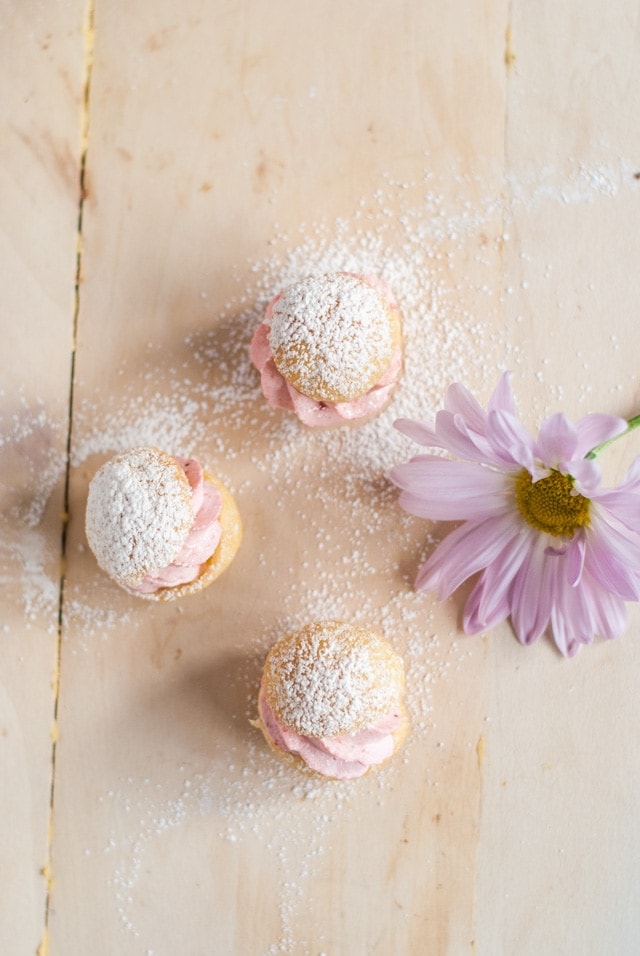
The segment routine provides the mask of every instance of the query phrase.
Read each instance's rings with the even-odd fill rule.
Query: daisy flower
[[[400,505],[410,513],[427,519],[463,522],[440,543],[419,571],[415,586],[420,591],[435,590],[443,600],[471,576],[481,572],[464,608],[463,629],[471,634],[486,630],[510,617],[515,634],[524,645],[532,644],[550,627],[559,651],[572,657],[582,644],[591,644],[595,633],[607,639],[620,635],[626,624],[626,601],[636,601],[640,595],[640,458],[636,459],[624,481],[617,488],[601,489],[596,454],[610,441],[640,424],[640,415],[628,421],[604,414],[589,414],[572,424],[562,413],[545,419],[535,439],[518,419],[508,373],[504,373],[485,410],[462,384],[452,384],[433,423],[399,420],[394,427],[421,445],[445,450],[461,461],[425,453],[391,469],[390,478],[401,490]]]

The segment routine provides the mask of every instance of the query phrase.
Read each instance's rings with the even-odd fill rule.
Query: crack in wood
[[[62,647],[64,600],[66,576],[66,556],[69,513],[69,497],[75,377],[76,346],[80,307],[80,291],[82,280],[83,250],[83,221],[85,201],[87,197],[86,176],[90,121],[90,99],[95,39],[95,0],[88,0],[83,24],[84,54],[80,116],[80,132],[78,178],[78,215],[77,219],[72,332],[70,363],[67,436],[65,455],[64,500],[62,519],[56,655],[52,685],[53,697],[53,711],[51,741],[51,776],[46,861],[41,871],[46,881],[46,892],[43,934],[37,949],[37,956],[47,956],[49,949],[49,926],[54,879],[52,867],[52,854],[58,734],[58,717],[60,697],[60,678]]]

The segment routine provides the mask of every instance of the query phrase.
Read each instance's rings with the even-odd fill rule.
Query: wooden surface
[[[390,427],[396,414],[430,415],[451,380],[462,380],[486,400],[502,368],[511,368],[520,412],[531,429],[550,411],[631,413],[639,411],[637,304],[640,297],[640,16],[637,3],[551,2],[430,3],[161,0],[155,3],[3,2],[0,11],[3,86],[0,146],[3,263],[0,302],[4,346],[0,402],[0,557],[4,599],[0,636],[0,952],[9,956],[209,956],[213,954],[630,954],[639,952],[640,788],[637,607],[621,640],[596,643],[566,662],[547,639],[523,650],[507,626],[471,639],[459,630],[463,594],[443,603],[412,593],[411,582],[437,528],[401,514],[384,472],[411,451]],[[329,614],[362,620],[384,631],[407,661],[412,734],[403,754],[381,772],[351,785],[309,781],[278,765],[251,725],[261,664],[269,644],[290,627]],[[405,378],[391,409],[370,426],[318,435],[264,406],[246,349],[262,305],[282,284],[315,268],[378,270],[392,282],[405,316],[408,351]],[[207,592],[170,606],[151,606],[120,591],[97,569],[82,530],[88,480],[113,450],[145,442],[199,457],[231,485],[245,521],[244,545],[232,567]],[[640,444],[632,435],[609,452],[608,478],[618,481]]]

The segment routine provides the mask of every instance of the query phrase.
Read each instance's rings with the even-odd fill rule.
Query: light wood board
[[[472,639],[460,631],[463,592],[442,604],[411,589],[421,560],[444,529],[401,514],[385,471],[413,451],[391,428],[396,415],[431,415],[450,381],[463,380],[485,402],[503,368],[510,368],[521,417],[533,429],[549,413],[638,412],[637,326],[640,184],[640,21],[631,0],[612,13],[596,2],[447,4],[278,0],[111,2],[0,5],[3,76],[1,319],[5,344],[0,382],[3,618],[0,634],[0,951],[11,956],[274,954],[632,954],[640,947],[636,896],[640,851],[637,671],[640,663],[638,607],[622,639],[595,643],[567,662],[547,638],[522,649],[508,625]],[[404,751],[385,769],[349,785],[307,779],[278,764],[251,724],[262,662],[269,644],[292,627],[321,616],[352,617],[382,630],[406,658],[412,731]],[[285,282],[319,268],[377,270],[391,281],[404,313],[408,361],[392,407],[371,425],[320,434],[265,406],[247,346],[264,304]],[[208,591],[174,604],[152,605],[125,595],[100,572],[83,535],[87,486],[96,469],[114,450],[145,442],[198,457],[230,485],[243,515],[244,543],[232,567]],[[607,479],[619,481],[640,445],[633,435],[608,452]]]

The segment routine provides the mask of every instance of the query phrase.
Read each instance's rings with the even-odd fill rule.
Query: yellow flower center
[[[528,471],[522,470],[516,480],[516,501],[519,512],[528,523],[539,530],[557,536],[572,537],[577,529],[590,525],[590,500],[578,493],[573,493],[573,478],[556,471],[534,483]]]

